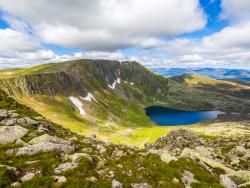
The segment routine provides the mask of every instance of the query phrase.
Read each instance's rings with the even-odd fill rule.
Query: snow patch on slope
[[[69,97],[69,98],[72,103],[73,103],[75,107],[79,109],[81,115],[85,115],[85,112],[83,108],[83,103],[79,100],[76,98],[72,96]]]
[[[116,86],[116,84],[120,84],[121,83],[121,79],[119,77],[117,80],[116,79],[112,85],[107,84],[109,85],[107,86],[114,90]]]
[[[91,102],[92,100],[96,101],[95,97],[90,93],[88,93],[86,97],[80,97],[81,99],[87,101]]]

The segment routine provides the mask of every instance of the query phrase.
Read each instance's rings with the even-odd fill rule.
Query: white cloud
[[[3,18],[9,23],[12,29],[0,29],[0,67],[30,66],[41,63],[51,61],[55,62],[73,59],[86,58],[92,59],[131,60],[136,60],[147,66],[162,67],[215,67],[250,68],[250,0],[223,0],[221,5],[222,9],[221,18],[229,20],[229,25],[220,31],[200,39],[177,38],[170,40],[166,40],[166,36],[173,36],[189,32],[203,28],[206,23],[206,18],[200,5],[198,0],[129,0],[125,1],[119,0],[76,0],[72,1],[64,0],[57,1],[41,0],[32,1],[26,0],[0,0],[0,9],[5,11]],[[72,55],[67,54],[59,56],[41,46],[41,42],[67,47],[85,49],[90,51],[79,51]],[[119,48],[134,46],[140,47],[135,56],[125,56]],[[211,4],[215,0],[210,0]]]
[[[20,31],[23,33],[26,33],[31,32],[31,28],[29,27],[27,23],[26,23],[22,20],[20,18],[13,16],[15,15],[6,14],[8,13],[2,15],[2,16],[4,20],[5,20],[9,23],[10,27],[11,28],[15,30]]]
[[[249,22],[246,22],[231,26],[226,27],[219,32],[216,33],[210,36],[204,38],[203,41],[205,44],[211,48],[249,48],[250,50],[250,19]]]
[[[55,55],[52,51],[44,49],[40,46],[40,44],[36,39],[31,36],[15,30],[7,28],[8,29],[0,29],[0,68],[21,67],[30,66],[44,62],[52,59],[55,58]]]
[[[222,0],[221,6],[222,8],[221,18],[223,19],[227,19],[233,22],[237,22],[245,20],[249,20],[250,18],[250,1],[248,0]]]
[[[179,38],[166,42],[166,44],[160,47],[155,49],[154,55],[152,58],[152,52],[148,51],[142,55],[143,56],[136,59],[139,61],[143,61],[145,65],[149,66],[158,67],[206,67],[235,68],[239,68],[250,69],[250,21],[248,22],[242,22],[228,26],[218,32],[205,37],[200,40],[195,39]]]
[[[21,1],[17,0],[1,0],[0,7],[10,14],[17,16],[31,25],[34,31],[40,36],[43,41],[67,47],[74,47],[86,49],[103,50],[114,49],[136,45],[144,48],[153,47],[161,43],[159,38],[163,36],[169,36],[176,35],[200,29],[204,27],[206,23],[206,17],[200,5],[198,0],[132,0],[123,1],[119,0],[77,0],[73,1],[63,0],[59,1],[39,0],[33,1],[25,0]]]
[[[122,60],[126,59],[125,55],[123,53],[119,52],[110,52],[94,51],[91,51],[83,53],[82,54],[81,58],[92,59],[102,59],[117,60]]]
[[[8,29],[0,29],[0,54],[11,52],[15,53],[17,51],[31,51],[40,47],[40,44],[31,36],[26,35],[21,32],[12,29],[6,28]]]

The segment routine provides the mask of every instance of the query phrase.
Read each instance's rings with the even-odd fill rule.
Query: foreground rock
[[[190,148],[195,148],[195,147],[204,145],[204,141],[195,134],[192,132],[182,128],[180,129],[173,130],[166,136],[162,137],[158,139],[155,143],[147,145],[146,146],[147,149],[156,149],[169,150],[171,151],[176,150],[178,149],[180,151],[187,147]]]
[[[70,146],[71,145],[57,144],[49,142],[42,142],[40,143],[23,147],[19,148],[10,149],[5,152],[7,153],[5,154],[18,156],[23,155],[34,155],[43,152],[56,152],[70,153],[74,151],[74,147]]]
[[[61,164],[56,168],[55,167],[54,173],[56,174],[60,174],[68,170],[70,170],[75,168],[79,165],[76,163],[71,163],[70,162]]]
[[[195,160],[197,159],[214,168],[218,168],[222,169],[227,173],[231,173],[235,172],[234,170],[227,167],[221,163],[211,158],[206,157],[201,153],[197,152],[194,150],[187,148],[185,148],[182,153],[181,156],[182,157],[187,157]]]
[[[113,180],[112,183],[112,187],[110,188],[123,188],[123,186],[119,181]]]
[[[238,188],[237,184],[234,183],[228,176],[224,175],[220,175],[220,181],[221,185],[222,185],[226,188]]]
[[[16,141],[24,136],[28,133],[28,130],[22,127],[18,126],[10,126],[12,127],[6,126],[0,126],[0,144],[3,144],[12,143]]]
[[[6,165],[0,165],[0,167],[3,167],[7,169],[7,170],[16,171],[18,170],[14,167],[13,167]]]
[[[72,143],[69,141],[67,141],[57,137],[48,135],[49,134],[45,134],[41,136],[35,138],[28,142],[31,144],[37,144],[43,142],[49,142],[57,144],[62,144],[69,145]]]
[[[55,183],[60,184],[62,184],[66,182],[67,180],[65,176],[53,176],[53,177],[55,181]]]
[[[181,179],[183,183],[185,186],[185,188],[191,188],[191,184],[193,183],[197,183],[198,181],[194,179],[194,174],[193,174],[190,172],[185,170],[183,174],[183,175],[182,179]]]
[[[21,178],[22,183],[23,182],[28,181],[35,177],[36,176],[41,174],[41,172],[39,171],[30,171],[32,172],[28,172],[23,176]]]
[[[8,117],[8,113],[7,110],[3,109],[0,109],[0,120],[2,120]]]
[[[73,154],[68,156],[67,158],[71,159],[72,163],[77,163],[82,159],[80,158],[84,158],[83,157],[88,159],[92,164],[93,162],[93,160],[90,155],[83,153],[75,153]]]
[[[130,185],[132,186],[130,187],[135,188],[151,188],[153,187],[146,183],[134,183]]]

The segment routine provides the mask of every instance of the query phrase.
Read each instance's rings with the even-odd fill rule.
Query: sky
[[[97,59],[126,60],[137,61],[148,67],[164,67],[168,68],[177,67],[187,68],[200,67],[229,68],[250,69],[250,0],[133,0],[52,0],[0,0],[0,68],[29,67],[43,63],[54,62],[83,58]]]

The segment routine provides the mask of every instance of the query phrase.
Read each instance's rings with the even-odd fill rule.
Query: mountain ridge
[[[99,134],[109,139],[114,139],[119,142],[127,142],[127,138],[132,142],[137,141],[143,144],[142,140],[131,135],[139,131],[143,134],[143,138],[153,140],[160,134],[164,133],[164,128],[158,129],[145,114],[144,108],[149,106],[156,105],[165,106],[171,108],[187,110],[210,110],[214,109],[226,112],[237,112],[248,113],[250,102],[249,100],[242,99],[236,95],[234,96],[220,92],[210,91],[189,87],[170,78],[163,77],[147,69],[138,63],[126,61],[122,62],[116,61],[83,59],[54,64],[48,64],[21,70],[16,70],[7,76],[0,73],[0,87],[8,94],[13,97],[18,101],[32,108],[52,121],[80,134]],[[147,138],[146,129],[154,129],[158,133]],[[96,100],[83,100],[90,95]]]

